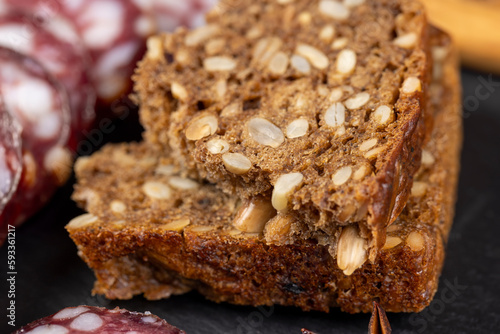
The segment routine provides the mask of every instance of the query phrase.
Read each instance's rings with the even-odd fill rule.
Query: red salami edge
[[[47,333],[51,330],[55,333],[64,333],[68,334],[77,333],[99,333],[103,334],[135,332],[142,333],[186,334],[185,332],[169,324],[164,320],[148,312],[142,313],[129,311],[124,309],[116,308],[112,310],[100,307],[88,306],[79,306],[75,307],[68,307],[52,315],[33,322],[18,330],[12,334]]]

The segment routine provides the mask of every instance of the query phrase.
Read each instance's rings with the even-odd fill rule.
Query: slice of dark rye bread
[[[343,228],[336,259],[329,255],[328,247],[311,240],[298,239],[294,243],[283,245],[267,244],[262,233],[244,233],[233,226],[243,219],[238,211],[239,200],[234,196],[225,194],[212,185],[199,183],[182,177],[182,171],[175,167],[171,158],[166,158],[148,143],[111,145],[89,158],[80,158],[75,166],[78,182],[73,198],[90,213],[76,218],[66,226],[78,249],[79,254],[94,271],[97,279],[93,292],[111,299],[128,299],[140,294],[153,300],[195,289],[213,301],[257,306],[276,304],[300,307],[305,310],[328,311],[330,307],[340,306],[345,312],[371,312],[373,299],[390,312],[418,312],[430,303],[436,291],[444,257],[444,250],[453,218],[462,137],[459,81],[456,56],[450,49],[447,36],[434,34],[437,45],[433,50],[436,61],[435,81],[431,89],[435,128],[424,149],[422,166],[417,174],[410,199],[402,213],[386,231],[387,237],[374,262],[367,261],[363,243],[352,226]],[[295,221],[274,218],[266,223],[265,233],[273,230],[275,238],[293,228]],[[350,275],[344,274],[351,268],[339,268],[339,264],[353,259],[355,266],[362,265]],[[258,209],[252,217],[266,217]]]
[[[428,57],[428,27],[422,6],[414,0],[371,0],[361,1],[297,0],[293,1],[261,0],[249,2],[226,0],[207,17],[208,25],[193,31],[182,30],[152,38],[149,42],[149,51],[135,75],[136,100],[141,106],[141,121],[146,129],[145,137],[148,142],[160,145],[183,165],[184,175],[208,180],[227,193],[244,199],[260,195],[270,199],[279,213],[297,216],[304,225],[302,236],[337,240],[338,225],[358,224],[363,236],[369,240],[372,258],[383,244],[385,227],[402,211],[410,192],[413,175],[419,167],[425,120],[430,124],[432,117],[425,109],[431,63]]]

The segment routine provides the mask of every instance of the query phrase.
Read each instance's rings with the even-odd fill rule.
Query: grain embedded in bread
[[[413,175],[419,166],[422,141],[424,134],[425,110],[429,72],[427,25],[423,10],[418,2],[406,0],[370,0],[348,7],[333,1],[301,0],[287,2],[261,0],[257,1],[225,1],[208,16],[206,26],[193,31],[182,30],[152,38],[149,42],[149,51],[135,75],[137,99],[141,106],[141,120],[146,129],[145,137],[148,142],[158,144],[180,161],[186,174],[199,179],[207,179],[228,194],[245,199],[260,196],[269,197],[280,214],[293,215],[302,222],[301,236],[337,240],[338,225],[356,223],[372,250],[371,260],[383,243],[385,227],[397,217],[409,195]]]
[[[437,62],[436,80],[431,94],[436,126],[424,150],[421,168],[417,174],[413,193],[399,218],[386,230],[387,237],[373,264],[368,262],[348,276],[338,266],[338,261],[330,256],[328,248],[310,240],[300,240],[284,245],[266,244],[261,233],[243,232],[233,226],[237,216],[239,200],[218,190],[212,185],[186,180],[170,158],[160,157],[159,152],[147,143],[108,146],[90,158],[81,158],[76,165],[78,182],[73,198],[90,213],[72,221],[67,228],[82,257],[95,272],[97,279],[93,292],[115,299],[127,299],[142,293],[149,299],[158,299],[195,289],[214,301],[248,305],[266,305],[277,304],[300,307],[305,310],[328,311],[330,307],[339,306],[346,312],[370,312],[373,299],[390,312],[418,312],[429,304],[436,290],[444,258],[444,248],[453,218],[461,142],[460,92],[456,57],[446,36],[435,34],[434,52]]]

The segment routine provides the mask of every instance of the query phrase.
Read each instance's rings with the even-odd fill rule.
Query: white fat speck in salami
[[[73,159],[71,152],[65,147],[60,147],[56,146],[48,151],[45,157],[44,162],[44,167],[48,173],[51,173],[58,184],[61,185],[65,183],[69,176],[71,170]]]
[[[144,15],[138,18],[135,23],[134,30],[137,35],[146,37],[151,35],[155,33],[156,30],[157,32],[157,26],[155,21],[152,17]]]
[[[80,37],[72,24],[67,20],[62,17],[58,16],[54,16],[49,19],[43,23],[43,27],[49,32],[55,36],[60,40],[69,43],[79,49],[79,53],[83,48],[77,46],[81,41]]]
[[[61,123],[62,119],[56,113],[50,112],[51,113],[46,113],[42,115],[38,119],[33,127],[34,131],[33,133],[37,139],[38,138],[42,140],[50,140],[57,136],[58,131],[63,127]]]
[[[71,11],[75,11],[80,9],[87,0],[66,0],[64,4],[67,10]],[[35,2],[37,2],[36,0]]]
[[[88,47],[92,49],[103,49],[114,43],[119,37],[125,23],[125,17],[124,8],[121,3],[114,0],[107,1],[105,0],[99,1],[89,1],[86,6],[80,6],[81,11],[79,15],[79,24],[85,27],[82,31],[83,40]]]
[[[154,317],[148,316],[147,317],[143,317],[141,320],[146,323],[152,323],[156,322],[156,319]]]
[[[36,328],[28,332],[24,332],[27,334],[65,334],[69,333],[69,330],[64,327],[57,325],[53,325],[47,324],[49,325],[44,325]]]
[[[127,79],[124,76],[124,72],[120,72],[120,69],[126,68],[132,61],[137,52],[140,47],[136,42],[129,42],[114,48],[107,52],[102,54],[102,56],[96,64],[95,68],[96,72],[100,74],[101,79],[97,84],[97,92],[102,97],[112,99],[117,93],[117,92],[126,90],[128,83]]]
[[[88,308],[84,306],[77,306],[79,307],[71,308],[67,308],[60,311],[53,316],[53,319],[63,319],[74,318],[79,315],[90,310]]]
[[[113,70],[121,66],[125,66],[131,60],[131,56],[136,52],[139,47],[136,43],[125,43],[121,45],[102,55],[103,56],[97,64],[96,63],[97,70],[107,75],[112,76],[113,74]]]
[[[103,320],[97,315],[93,313],[85,313],[80,315],[71,322],[70,326],[72,329],[90,332],[96,330],[102,326],[103,324]]]
[[[33,122],[38,122],[39,118],[51,114],[54,104],[54,90],[47,81],[32,78],[31,80],[19,81],[16,85],[6,88],[5,94],[11,105],[13,105],[17,103],[19,111],[28,119]]]
[[[28,52],[33,48],[33,37],[34,33],[25,25],[15,23],[11,24],[5,23],[0,26],[0,45],[9,48],[16,50],[23,53]]]
[[[38,331],[35,333],[52,333],[50,332],[43,332],[48,328],[60,328],[65,329],[68,334],[87,332],[88,333],[98,333],[102,334],[123,333],[131,334],[148,333],[181,334],[185,334],[185,332],[176,328],[165,321],[151,314],[146,314],[119,309],[110,310],[103,308],[88,306],[80,306],[73,308],[66,308],[51,316],[37,320],[14,333],[14,334],[29,333],[33,331]]]

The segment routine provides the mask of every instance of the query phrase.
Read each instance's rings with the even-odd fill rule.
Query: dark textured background
[[[500,333],[500,77],[464,70],[463,75],[464,101],[464,124],[465,136],[456,217],[447,248],[447,257],[440,283],[440,287],[432,304],[420,314],[388,314],[394,333]],[[258,309],[254,308],[212,303],[196,293],[173,297],[167,300],[151,302],[139,297],[129,301],[109,301],[99,296],[93,298],[90,294],[94,279],[93,274],[77,256],[75,247],[63,227],[72,218],[82,213],[69,198],[72,190],[72,179],[68,185],[61,189],[47,207],[17,230],[16,237],[17,258],[16,303],[16,328],[34,320],[54,313],[65,307],[83,304],[104,306],[110,308],[117,306],[136,311],[150,311],[189,333],[299,333],[303,326],[320,334],[341,333],[366,333],[370,315],[348,315],[334,309],[328,314],[313,312],[306,313],[294,308],[279,307]],[[0,333],[9,333],[15,329],[7,325],[6,246],[0,249]],[[133,116],[116,122],[116,130],[106,137],[105,141],[139,140],[140,131]],[[484,85],[492,80],[494,85]]]

